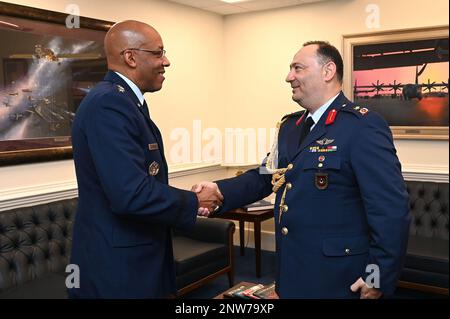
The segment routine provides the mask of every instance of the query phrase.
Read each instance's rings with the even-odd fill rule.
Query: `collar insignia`
[[[125,90],[123,86],[119,85],[116,86],[118,91],[121,93],[125,92]]]

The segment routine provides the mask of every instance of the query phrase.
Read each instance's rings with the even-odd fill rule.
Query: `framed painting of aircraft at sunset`
[[[65,159],[72,157],[71,128],[75,113],[82,99],[96,83],[102,80],[107,68],[103,47],[103,39],[112,22],[80,17],[78,25],[68,25],[69,14],[0,2],[0,39],[2,44],[0,51],[0,166]]]
[[[449,31],[448,26],[422,29],[406,30],[355,35],[346,35],[343,39],[344,73],[344,91],[357,103],[381,114],[389,124],[395,138],[418,139],[435,139],[448,140],[449,112],[448,94],[449,70]]]

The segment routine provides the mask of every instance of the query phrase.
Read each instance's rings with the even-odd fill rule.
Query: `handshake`
[[[199,204],[198,215],[200,216],[204,216],[208,217],[211,213],[218,211],[223,202],[224,198],[219,189],[217,184],[212,182],[202,182],[192,186],[191,191],[196,193]]]

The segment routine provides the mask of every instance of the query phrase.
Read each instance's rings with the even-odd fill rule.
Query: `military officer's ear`
[[[333,61],[329,61],[323,65],[323,74],[325,82],[327,82],[332,81],[336,74],[336,65]]]
[[[133,50],[125,50],[123,53],[123,57],[125,64],[132,68],[136,68],[137,64],[136,63],[134,52]]]

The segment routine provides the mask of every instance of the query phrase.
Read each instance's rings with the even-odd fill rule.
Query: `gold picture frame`
[[[103,38],[114,22],[79,17],[79,25],[69,27],[66,22],[70,16],[66,13],[56,12],[8,3],[0,2],[0,38],[2,45],[0,52],[0,135],[0,166],[68,159],[72,158],[71,127],[76,110],[82,99],[95,84],[102,80],[107,70],[103,47]]]
[[[411,43],[417,41],[436,40],[446,38],[448,44],[449,30],[448,26],[436,26],[436,27],[390,31],[372,33],[344,35],[343,39],[344,81],[343,85],[344,91],[351,100],[355,101],[355,92],[357,96],[361,92],[371,92],[375,89],[357,90],[361,87],[366,88],[374,87],[380,90],[386,89],[386,91],[395,89],[394,92],[398,100],[409,100],[408,96],[403,94],[402,90],[406,90],[406,85],[397,83],[386,85],[380,83],[363,86],[358,86],[353,77],[355,66],[358,67],[356,58],[355,49],[359,47],[368,48],[371,46],[380,44],[387,46],[402,43]],[[394,125],[387,119],[395,139],[416,139],[449,140],[448,113],[448,78],[447,83],[439,84],[435,84],[435,86],[441,86],[441,91],[447,89],[446,93],[447,105],[445,110],[446,118],[442,120],[440,125]],[[427,84],[418,84],[418,66],[416,66],[416,84],[422,89],[428,87],[431,95],[431,89],[435,90],[435,88],[430,88],[430,79]],[[400,54],[413,53],[413,51],[404,51],[402,52],[395,52]],[[384,58],[384,62],[387,55],[381,54],[380,58]],[[447,46],[446,57],[448,64],[448,48]],[[397,90],[400,90],[402,96],[397,95]],[[391,62],[390,68],[394,67]],[[371,59],[376,55],[371,55]],[[391,58],[390,62],[395,61]],[[380,93],[376,90],[376,94]],[[387,97],[386,93],[383,97]]]

